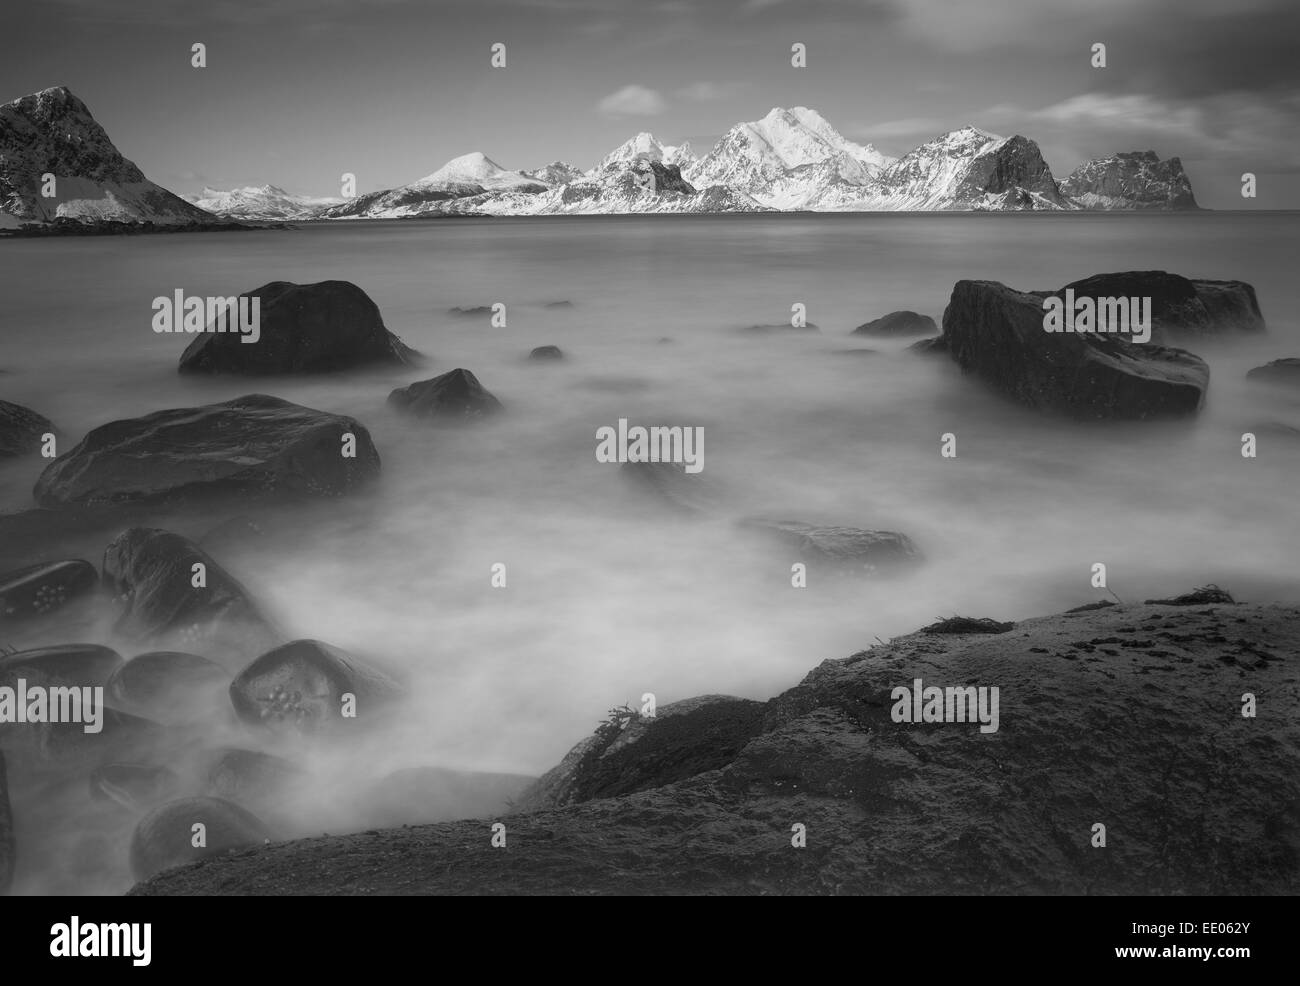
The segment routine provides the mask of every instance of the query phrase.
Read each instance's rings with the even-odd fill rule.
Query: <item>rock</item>
[[[544,308],[549,309],[568,309],[574,307],[574,302],[567,300],[559,300],[545,303]]]
[[[796,521],[765,518],[746,518],[740,522],[742,527],[761,531],[773,535],[800,559],[814,565],[821,565],[848,574],[872,574],[909,567],[920,562],[923,557],[910,538],[897,532],[869,530],[849,527],[808,524]]]
[[[119,666],[108,679],[105,694],[108,701],[122,710],[147,717],[166,725],[175,725],[214,720],[229,712],[228,689],[231,675],[217,663],[195,654],[171,651],[156,651],[142,654]]]
[[[1178,337],[1203,337],[1266,330],[1253,286],[1241,281],[1191,280],[1162,270],[1097,274],[1069,284],[1054,294],[1063,297],[1066,289],[1072,289],[1076,298],[1138,298],[1151,297],[1152,333],[1150,342],[1158,345]]]
[[[851,334],[856,335],[881,336],[891,337],[931,333],[938,330],[933,318],[907,310],[893,312],[857,327]]]
[[[492,308],[488,306],[483,306],[465,307],[455,306],[447,310],[447,314],[459,317],[487,317],[492,315]]]
[[[821,330],[817,323],[809,322],[802,325],[795,325],[789,322],[770,324],[756,324],[745,327],[742,331],[747,333],[758,334],[763,334],[786,331],[805,331],[816,332]]]
[[[6,401],[0,400],[0,458],[13,457],[37,453],[40,449],[43,435],[54,431],[52,423],[41,415],[23,406]]]
[[[126,713],[106,705],[102,712],[102,726],[98,732],[87,733],[83,722],[61,722],[44,725],[39,738],[40,754],[46,761],[57,761],[66,768],[111,762],[147,762],[163,750],[175,748],[181,740],[179,735],[148,719]]]
[[[1274,360],[1264,365],[1251,369],[1246,375],[1248,379],[1262,383],[1293,386],[1300,382],[1300,358],[1291,357]]]
[[[4,750],[0,747],[0,895],[6,895],[11,885],[16,863],[16,846],[14,835],[12,811],[8,794],[7,771]]]
[[[176,773],[165,766],[153,764],[120,763],[101,764],[90,773],[89,785],[92,798],[99,801],[110,801],[134,812],[145,811],[175,796],[182,782]]]
[[[628,462],[620,464],[619,473],[634,488],[649,495],[653,500],[681,515],[701,515],[717,510],[720,502],[720,492],[700,473],[687,473],[683,464],[668,462]]]
[[[236,748],[218,750],[206,769],[207,790],[211,795],[246,805],[261,813],[274,812],[307,777],[306,772],[290,761],[281,757],[256,751]]]
[[[550,345],[546,345],[532,349],[529,355],[529,359],[534,360],[558,360],[563,358],[563,354],[558,346]]]
[[[946,338],[941,335],[931,338],[920,340],[909,345],[906,350],[926,354],[948,354],[948,344]]]
[[[266,395],[250,395],[233,400],[194,408],[158,411],[140,418],[117,421],[94,429],[75,447],[49,464],[39,478],[33,493],[43,506],[123,502],[184,500],[202,496],[332,496],[347,493],[379,472],[380,462],[368,431],[355,419],[303,407]],[[348,434],[355,436],[356,457],[343,457],[341,450]]]
[[[522,793],[515,808],[520,811],[554,808],[660,787],[726,765],[762,729],[765,703],[723,695],[707,695],[665,705],[651,718],[627,708],[613,710],[592,736],[582,741],[554,768]]]
[[[0,628],[22,620],[49,614],[60,609],[69,603],[93,593],[99,582],[99,573],[92,564],[82,560],[67,560],[35,565],[0,575]]]
[[[486,390],[471,371],[458,368],[431,379],[393,390],[388,397],[389,404],[409,414],[449,423],[465,423],[482,419],[502,411],[503,407],[496,397]]]
[[[1033,408],[1054,411],[1078,418],[1133,419],[1194,414],[1203,406],[1210,370],[1202,359],[1184,350],[1127,342],[1116,335],[1049,333],[1043,328],[1043,296],[1016,291],[996,282],[963,280],[956,283],[943,319],[944,337],[951,356],[966,372],[974,373],[1013,400]]]
[[[257,817],[238,805],[220,798],[192,797],[170,802],[152,810],[141,819],[134,832],[130,848],[131,868],[136,879],[143,880],[170,868],[205,859],[234,849],[263,844],[272,838],[272,833]],[[193,846],[193,825],[204,825],[206,845],[200,849]]]
[[[242,333],[205,331],[191,342],[180,358],[180,373],[228,373],[249,375],[304,374],[337,371],[379,364],[406,366],[419,362],[419,355],[386,329],[377,306],[362,289],[347,281],[328,281],[302,285],[277,280],[240,296],[260,299],[259,340],[250,344]]]
[[[316,640],[294,640],[263,654],[241,671],[230,685],[231,702],[240,718],[251,725],[310,733],[342,723],[370,720],[383,715],[383,707],[401,695],[400,686],[385,673],[340,649]],[[355,718],[345,719],[342,714],[342,697],[346,694],[355,695]]]
[[[177,534],[158,529],[136,527],[123,532],[106,548],[103,564],[104,581],[122,604],[116,630],[135,639],[172,640],[192,645],[205,643],[242,653],[268,645],[277,635],[244,586],[194,543]],[[160,677],[158,660],[151,660],[141,677],[157,683]],[[195,565],[202,565],[206,585],[195,587]]]
[[[250,893],[270,895],[370,893],[509,894],[861,894],[1258,896],[1292,894],[1300,878],[1296,840],[1300,750],[1292,704],[1261,702],[1247,728],[1225,728],[1243,691],[1288,697],[1300,690],[1300,607],[1256,604],[1165,607],[1123,604],[1094,611],[1021,620],[1012,634],[906,635],[843,659],[822,661],[795,686],[765,704],[761,728],[727,763],[669,783],[559,808],[517,811],[509,817],[510,856],[491,846],[481,819],[285,842],[171,873],[134,888],[132,895]],[[926,687],[999,687],[999,729],[984,733],[977,722],[908,723],[892,721],[893,690],[921,678]],[[672,747],[655,746],[649,732],[615,776],[654,779],[641,768]],[[1104,818],[1109,841],[1104,852],[1091,847],[1092,824]],[[807,849],[791,850],[793,823],[806,825]]]
[[[433,822],[463,818],[496,818],[512,810],[512,804],[537,778],[524,775],[482,772],[468,772],[435,767],[417,767],[397,770],[368,785],[357,800],[363,811],[363,824],[373,827]]]

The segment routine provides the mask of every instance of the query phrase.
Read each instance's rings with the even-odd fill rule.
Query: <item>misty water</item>
[[[459,220],[310,225],[290,231],[18,240],[0,243],[0,395],[48,415],[72,441],[105,421],[260,392],[358,418],[370,431],[384,463],[380,480],[363,493],[280,512],[263,537],[217,557],[292,637],[318,637],[403,673],[411,699],[380,737],[297,755],[328,760],[334,804],[299,815],[299,832],[348,824],[363,781],[413,765],[537,774],[551,767],[608,712],[651,691],[660,705],[706,692],[766,698],[793,685],[812,667],[953,614],[1020,620],[1111,596],[1089,584],[1094,562],[1107,564],[1110,590],[1127,602],[1214,582],[1249,600],[1300,600],[1300,526],[1294,522],[1300,441],[1260,429],[1272,421],[1300,427],[1300,396],[1245,381],[1247,368],[1300,352],[1295,214],[1192,215],[760,216]],[[1010,404],[943,358],[903,352],[910,341],[849,337],[852,327],[899,308],[940,317],[956,279],[987,277],[1021,289],[1052,289],[1092,273],[1133,269],[1246,280],[1256,287],[1269,333],[1191,347],[1212,365],[1208,405],[1190,422],[1076,424]],[[274,280],[309,281],[352,280],[377,302],[388,328],[431,359],[424,369],[273,380],[179,377],[175,364],[189,337],[153,333],[151,299],[172,294],[232,295]],[[663,511],[595,455],[596,430],[618,422],[703,426],[704,474],[722,497],[718,515],[694,521]],[[734,524],[753,513],[907,533],[927,560],[908,577],[790,584],[791,555]],[[499,419],[456,430],[404,418],[385,404],[391,388],[465,366],[507,407]],[[0,510],[28,508],[41,459],[0,463]],[[787,322],[797,301],[821,331],[745,333],[746,325]],[[446,310],[505,302],[506,328]],[[167,525],[195,538],[221,518],[208,509]],[[55,643],[89,631],[55,626],[20,644]],[[568,357],[559,363],[528,362],[530,348],[558,344]],[[40,876],[28,862],[19,890],[70,885]],[[122,890],[131,881],[112,867],[90,889]],[[1259,431],[1259,458],[1241,457],[1242,432]],[[957,458],[939,456],[944,432],[957,435]],[[493,564],[506,565],[507,588],[491,587]],[[103,537],[82,552],[98,563]]]

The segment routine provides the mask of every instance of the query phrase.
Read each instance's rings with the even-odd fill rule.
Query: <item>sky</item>
[[[341,174],[355,174],[358,193],[403,185],[466,153],[479,150],[507,169],[533,168],[558,159],[586,169],[637,131],[650,131],[667,144],[690,138],[697,151],[737,122],[760,119],[773,107],[809,106],[847,136],[895,156],[964,124],[1036,140],[1058,180],[1086,159],[1133,149],[1181,157],[1200,204],[1213,208],[1300,208],[1300,3],[1291,0],[583,0],[9,0],[0,45],[0,101],[65,84],[86,103],[113,140],[151,179],[179,193],[271,183],[305,195],[339,195]],[[1242,173],[1256,174],[1258,198],[1241,198]],[[206,45],[207,67],[191,67],[191,45]],[[791,66],[791,44],[806,45],[807,67]],[[1106,67],[1091,66],[1093,44],[1106,44]],[[505,67],[491,66],[493,44],[505,44]]]

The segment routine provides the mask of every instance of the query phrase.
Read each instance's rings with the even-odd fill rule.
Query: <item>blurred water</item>
[[[452,221],[317,225],[289,231],[1,242],[0,396],[41,410],[73,438],[110,419],[264,391],[310,406],[355,415],[370,428],[383,460],[383,479],[367,494],[294,512],[265,540],[220,558],[291,631],[370,654],[404,670],[412,680],[413,710],[381,744],[343,753],[365,774],[419,763],[535,773],[548,768],[611,707],[654,691],[660,704],[708,691],[765,698],[795,683],[809,668],[951,613],[1019,619],[1094,600],[1089,567],[1106,562],[1112,588],[1127,601],[1214,581],[1247,597],[1296,600],[1300,569],[1294,499],[1299,445],[1262,435],[1259,459],[1240,457],[1240,434],[1272,419],[1300,426],[1297,399],[1244,382],[1246,368],[1297,351],[1296,215],[1251,213],[1166,216],[764,216]],[[901,352],[908,341],[848,339],[853,326],[903,307],[940,317],[955,279],[992,278],[1022,289],[1049,289],[1094,272],[1153,268],[1255,284],[1270,333],[1197,349],[1213,366],[1209,405],[1193,423],[1077,425],[1002,402],[944,359]],[[425,371],[272,381],[180,378],[174,365],[188,338],[153,334],[150,301],[174,291],[227,296],[273,280],[308,282],[331,278],[355,281],[377,302],[390,329],[434,359]],[[773,509],[793,518],[906,531],[928,556],[926,567],[907,580],[791,589],[788,558],[733,528],[735,517]],[[705,476],[725,490],[727,510],[715,521],[671,521],[630,494],[616,467],[595,461],[595,430],[619,420],[704,426]],[[459,432],[400,418],[384,405],[389,389],[459,366],[469,367],[508,409],[499,421]],[[28,506],[39,460],[0,465],[0,509]],[[742,326],[786,321],[798,301],[821,332],[745,335]],[[507,304],[508,327],[446,315],[448,307]],[[527,362],[529,348],[556,343],[569,357],[556,365]],[[958,458],[939,457],[942,433],[958,435]],[[490,588],[490,567],[507,565],[508,588]]]

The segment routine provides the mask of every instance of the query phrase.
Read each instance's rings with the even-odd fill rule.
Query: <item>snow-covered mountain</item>
[[[1160,161],[1153,151],[1125,153],[1083,164],[1058,184],[1035,142],[1022,135],[1002,137],[969,125],[940,136],[895,159],[844,137],[812,108],[774,109],[761,119],[731,127],[704,156],[698,157],[689,144],[665,145],[648,132],[639,133],[606,155],[590,172],[561,161],[530,170],[512,171],[478,152],[457,157],[418,181],[339,202],[291,195],[272,185],[216,193],[208,188],[193,201],[219,215],[248,219],[340,219],[491,215],[505,216],[789,210],[830,211],[1061,210],[1163,208],[1196,208],[1190,184],[1177,158]]]
[[[296,220],[311,218],[324,209],[343,203],[345,199],[338,197],[312,197],[292,194],[277,186],[251,186],[222,191],[206,188],[197,196],[185,196],[188,200],[206,211],[235,219],[273,221]]]
[[[135,164],[123,157],[83,102],[65,87],[53,87],[0,105],[0,218],[5,226],[26,222],[47,222],[60,218],[83,220],[149,221],[160,225],[215,221],[213,215],[148,180]],[[55,176],[52,186],[42,178],[47,173]]]
[[[1162,162],[1154,151],[1148,151],[1120,153],[1109,157],[1085,162],[1060,183],[1061,191],[1085,208],[1113,210],[1154,209],[1197,209],[1190,182],[1177,156]]]

